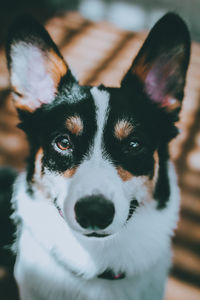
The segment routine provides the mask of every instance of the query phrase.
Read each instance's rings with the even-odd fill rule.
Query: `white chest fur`
[[[121,299],[128,300],[162,300],[164,287],[170,261],[170,238],[176,225],[179,205],[179,194],[173,167],[169,164],[169,173],[171,193],[167,208],[157,211],[153,202],[139,208],[137,212],[123,229],[112,237],[101,239],[88,239],[72,231],[60,216],[53,205],[44,201],[35,202],[26,194],[24,184],[24,174],[19,178],[16,184],[13,202],[17,208],[13,218],[20,218],[22,223],[16,246],[17,250],[17,259],[15,267],[15,274],[19,287],[22,300],[65,300],[103,300]],[[113,281],[102,279],[97,279],[97,275],[109,268],[117,272],[124,270],[127,278]]]

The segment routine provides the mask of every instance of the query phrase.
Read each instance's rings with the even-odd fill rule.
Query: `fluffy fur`
[[[177,133],[174,123],[177,119],[178,109],[174,102],[180,104],[183,97],[183,91],[189,59],[189,50],[190,44],[188,31],[182,20],[174,14],[168,14],[156,24],[122,82],[122,87],[117,89],[81,87],[76,80],[65,63],[61,63],[62,57],[45,30],[32,20],[23,19],[13,27],[8,41],[7,52],[8,63],[11,75],[11,84],[15,86],[16,103],[21,120],[20,126],[27,134],[30,144],[30,156],[27,171],[20,175],[16,181],[12,200],[14,211],[12,218],[17,226],[16,242],[14,246],[17,256],[15,267],[15,275],[22,300],[65,300],[111,300],[115,299],[138,300],[162,300],[171,259],[171,238],[178,219],[179,203],[179,194],[174,169],[168,158],[167,144]],[[77,201],[94,196],[113,204],[114,212],[112,222],[102,228],[92,224],[83,227],[78,220],[75,208]],[[40,53],[40,70],[48,72],[40,86],[33,85],[41,77],[37,76],[37,66],[30,65],[26,58],[31,53]],[[34,79],[31,83],[27,99],[26,90],[21,89],[27,70],[34,73]],[[60,78],[59,85],[52,74],[52,68],[46,68],[48,57],[47,53],[51,53],[56,61],[56,78]],[[45,91],[40,92],[40,87],[45,85],[50,77],[54,88],[50,98],[43,97]],[[78,117],[81,128],[78,134],[66,125],[66,120]],[[116,275],[125,274],[119,280],[102,278],[102,274],[109,271]],[[126,130],[125,135],[116,136],[116,126],[120,125],[120,131],[127,123],[132,130]],[[22,42],[26,55],[20,55]],[[23,66],[23,75],[18,67]]]
[[[23,221],[20,238],[16,245],[16,250],[18,254],[15,270],[15,276],[20,287],[22,299],[73,299],[143,299],[162,299],[164,291],[164,286],[170,262],[170,240],[178,218],[179,194],[173,169],[170,165],[171,195],[166,210],[156,210],[154,202],[147,203],[137,211],[127,225],[114,235],[103,239],[95,238],[87,238],[72,230],[61,217],[54,206],[44,198],[34,201],[27,194],[24,184],[25,174],[21,175],[16,183],[13,201],[17,203],[18,208],[13,216],[15,220],[19,218]],[[126,269],[126,279],[113,282],[95,278],[99,274],[108,268],[112,268],[116,273]]]

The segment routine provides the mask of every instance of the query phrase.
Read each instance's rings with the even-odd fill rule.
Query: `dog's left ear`
[[[68,68],[62,56],[49,35],[42,25],[41,25],[31,17],[23,16],[16,21],[11,28],[7,43],[7,60],[10,73],[11,86],[13,93],[15,104],[18,109],[33,112],[43,104],[51,103],[55,97],[60,80],[67,73]]]
[[[133,76],[137,76],[144,86],[144,90],[152,101],[161,107],[165,107],[166,110],[171,111],[181,106],[181,101],[183,97],[186,74],[189,62],[190,52],[190,36],[187,27],[181,18],[177,15],[173,13],[168,13],[157,22],[151,31],[135,59],[130,69],[122,82],[122,85],[132,80]]]

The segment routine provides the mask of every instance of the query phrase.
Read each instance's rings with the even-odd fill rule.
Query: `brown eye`
[[[71,144],[70,143],[68,138],[64,136],[60,136],[62,137],[58,137],[55,142],[57,147],[61,150],[63,151],[67,150],[71,150],[72,148]]]

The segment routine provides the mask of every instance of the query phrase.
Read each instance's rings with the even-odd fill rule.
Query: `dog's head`
[[[185,78],[189,60],[190,48],[190,40],[188,31],[183,21],[176,14],[167,14],[156,24],[148,36],[131,67],[123,79],[120,88],[90,87],[80,86],[57,48],[44,28],[33,20],[23,18],[12,27],[7,47],[7,55],[14,101],[17,108],[22,122],[19,126],[26,132],[30,143],[30,155],[27,179],[29,186],[29,192],[34,194],[36,201],[40,201],[41,195],[43,200],[51,202],[58,210],[71,229],[88,237],[103,237],[117,233],[132,220],[134,221],[134,211],[149,204],[157,209],[162,209],[166,206],[170,193],[167,162],[168,158],[167,144],[178,133],[174,123],[178,117],[184,92]]]

